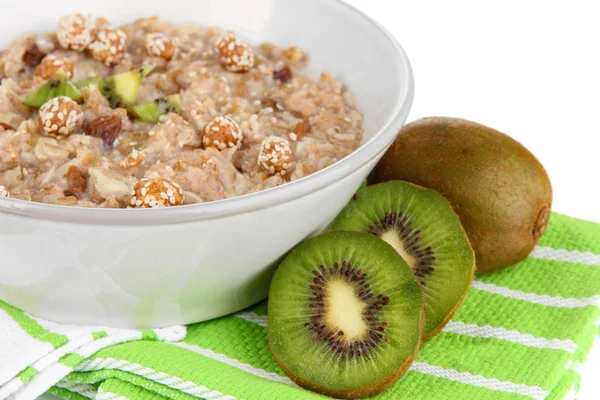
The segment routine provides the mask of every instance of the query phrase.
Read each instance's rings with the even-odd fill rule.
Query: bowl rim
[[[414,94],[414,79],[411,65],[407,55],[395,37],[384,27],[360,9],[341,0],[333,0],[337,5],[354,13],[381,33],[384,39],[388,41],[395,50],[395,55],[405,71],[402,80],[407,83],[401,94],[397,98],[392,111],[372,137],[349,155],[334,164],[301,179],[272,188],[228,199],[170,208],[152,209],[111,209],[56,205],[9,198],[0,198],[0,214],[10,214],[35,219],[67,223],[116,226],[142,226],[171,224],[213,219],[246,212],[251,212],[281,204],[317,191],[343,178],[366,164],[384,152],[396,137],[397,131],[405,120],[412,105]]]

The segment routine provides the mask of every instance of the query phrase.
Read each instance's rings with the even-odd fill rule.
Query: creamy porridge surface
[[[113,208],[174,206],[220,200],[259,191],[299,179],[337,162],[359,147],[363,134],[363,118],[354,105],[353,96],[344,85],[325,72],[316,81],[301,73],[307,62],[306,54],[297,47],[281,48],[265,42],[254,48],[232,33],[215,27],[201,28],[193,24],[176,25],[153,18],[144,18],[118,28],[105,19],[74,15],[61,18],[55,32],[22,35],[0,54],[0,196],[60,205]]]

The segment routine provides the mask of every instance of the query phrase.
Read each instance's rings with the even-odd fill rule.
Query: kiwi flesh
[[[419,120],[405,126],[376,168],[370,179],[371,184],[391,180],[404,180],[438,191],[447,199],[459,216],[476,254],[477,273],[493,272],[514,265],[528,256],[535,247],[543,234],[550,218],[552,199],[552,186],[547,173],[541,163],[522,145],[507,135],[475,122],[453,118],[434,117]]]
[[[135,104],[143,78],[147,76],[153,70],[153,66],[144,66],[144,67],[110,76],[106,78],[93,78],[78,83],[77,86],[81,88],[86,86],[93,85],[97,86],[106,99],[108,100],[112,108],[126,108],[131,107]]]
[[[100,90],[110,103],[112,108],[123,108],[130,107],[135,104],[142,81],[142,75],[139,71],[135,70],[111,76],[99,85]]]
[[[92,86],[100,86],[104,80],[104,78],[92,78],[76,83],[77,88],[81,89],[91,85]]]
[[[177,112],[181,111],[182,103],[181,97],[179,94],[175,94],[161,98],[135,106],[129,109],[129,112],[137,119],[144,122],[149,122],[156,123],[162,115],[172,112]]]
[[[82,98],[82,95],[77,86],[67,79],[63,71],[59,70],[54,76],[32,92],[32,93],[27,96],[23,103],[24,104],[31,107],[38,108],[50,100],[57,97],[64,96],[68,97],[77,102],[81,102]]]
[[[473,278],[475,268],[473,251],[458,218],[446,200],[437,192],[404,182],[392,181],[368,187],[359,191],[352,200],[334,221],[330,229],[363,232],[376,236],[389,243],[408,264],[422,287],[425,298],[425,324],[423,334],[425,340],[432,338],[443,328],[458,309],[467,293]]]
[[[287,256],[276,272],[271,285],[268,308],[268,334],[270,350],[283,371],[297,384],[310,390],[338,398],[359,398],[372,396],[388,389],[407,371],[416,356],[419,347],[423,320],[423,295],[418,283],[408,266],[390,245],[368,234],[353,232],[329,232],[302,243]]]

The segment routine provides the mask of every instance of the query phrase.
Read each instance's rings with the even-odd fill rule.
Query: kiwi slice
[[[364,232],[377,236],[392,245],[412,269],[423,289],[425,297],[425,318],[424,339],[428,340],[440,331],[457,311],[471,284],[475,269],[474,254],[461,223],[447,201],[439,193],[415,185],[398,181],[391,181],[361,189],[331,225],[331,229]]]
[[[181,110],[182,102],[180,94],[176,94],[161,98],[135,106],[129,109],[129,112],[138,120],[146,122],[157,122],[162,115],[172,112],[178,112]]]
[[[104,96],[107,98],[112,108],[129,107],[135,103],[143,77],[139,70],[135,70],[113,75],[100,83],[99,87]]]
[[[54,76],[27,96],[23,103],[28,106],[36,108],[40,107],[48,101],[59,96],[66,96],[77,102],[82,101],[82,95],[77,86],[67,79],[65,73],[60,69]]]
[[[301,244],[287,256],[275,273],[270,290],[268,309],[268,335],[270,350],[283,371],[297,384],[310,390],[339,398],[360,398],[378,394],[392,386],[407,370],[416,356],[419,347],[423,320],[423,295],[418,283],[407,264],[390,245],[368,234],[353,232],[329,232]]]
[[[77,88],[81,89],[83,88],[91,85],[96,86],[100,86],[105,79],[103,78],[92,78],[82,81],[81,81],[76,84]]]
[[[155,67],[147,65],[140,68],[110,76],[106,78],[93,78],[78,83],[77,86],[80,88],[91,85],[96,85],[109,102],[112,108],[125,108],[133,106],[135,104],[143,78],[150,74]]]

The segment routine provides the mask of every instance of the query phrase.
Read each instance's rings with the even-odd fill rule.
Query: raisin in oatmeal
[[[112,208],[173,206],[221,200],[270,188],[307,176],[340,160],[359,147],[363,135],[362,116],[355,108],[352,95],[343,84],[324,72],[316,82],[302,73],[308,58],[297,46],[283,49],[267,43],[254,47],[233,33],[215,27],[201,28],[192,24],[175,25],[155,18],[140,19],[131,24],[115,28],[107,19],[74,14],[60,19],[55,32],[22,35],[0,54],[0,196],[59,205]]]

